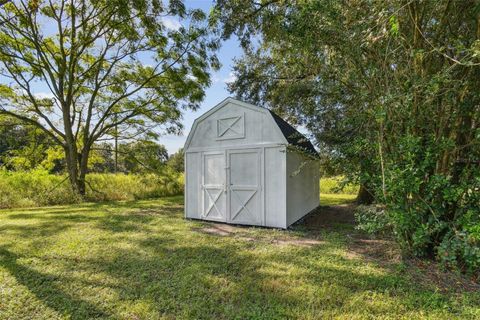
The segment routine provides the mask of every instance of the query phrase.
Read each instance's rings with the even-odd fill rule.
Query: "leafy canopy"
[[[113,137],[124,139],[156,137],[163,129],[169,132],[178,132],[181,128],[181,109],[196,109],[204,96],[204,90],[210,83],[209,71],[220,66],[215,54],[219,42],[212,37],[204,12],[197,10],[187,10],[182,1],[136,0],[71,1],[63,0],[33,1],[11,1],[4,4],[0,13],[0,114],[6,114],[38,127],[64,148],[72,184],[81,189],[92,143]],[[183,21],[183,26],[177,26],[171,19]],[[47,92],[39,94],[39,88]]]
[[[385,213],[396,237],[406,252],[418,255],[435,255],[449,265],[455,265],[469,271],[478,271],[480,267],[480,235],[474,226],[480,223],[480,49],[480,2],[476,0],[456,1],[374,1],[360,0],[338,1],[297,1],[269,0],[261,1],[219,0],[215,13],[222,24],[225,38],[235,34],[240,37],[245,55],[235,63],[236,80],[228,88],[242,99],[272,108],[290,117],[292,121],[306,126],[316,138],[324,159],[335,170],[341,170],[349,178],[357,181],[380,203],[386,207]]]

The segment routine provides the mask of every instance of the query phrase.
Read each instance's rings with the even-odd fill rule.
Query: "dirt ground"
[[[471,278],[454,271],[444,270],[436,261],[403,256],[399,247],[392,239],[384,238],[375,238],[356,230],[353,232],[345,232],[346,236],[349,237],[348,254],[351,259],[365,259],[376,263],[385,267],[394,267],[401,264],[408,269],[414,279],[420,283],[434,286],[444,292],[456,292],[460,293],[465,291],[474,292],[480,292],[480,279]],[[348,225],[355,226],[355,222],[354,213],[355,205],[349,204],[350,205],[327,206],[321,206],[307,216],[299,224],[303,226],[314,234],[316,231],[327,228],[334,229],[340,225]]]

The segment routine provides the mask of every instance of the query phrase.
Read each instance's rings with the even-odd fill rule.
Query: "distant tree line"
[[[67,172],[65,157],[60,147],[45,133],[34,126],[27,125],[13,118],[0,116],[0,166],[8,170],[23,171],[42,169],[54,174]],[[97,143],[93,145],[87,172],[106,173],[154,173],[161,174],[164,169],[169,168],[176,172],[183,172],[183,149],[169,156],[167,150],[164,146],[153,141],[139,140],[140,141],[120,142],[115,150],[115,144],[107,142]]]

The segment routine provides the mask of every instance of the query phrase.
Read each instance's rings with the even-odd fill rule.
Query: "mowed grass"
[[[354,202],[356,198],[356,194],[327,194],[321,193],[320,196],[320,205],[323,206],[328,206],[341,205],[350,204]]]
[[[0,319],[284,319],[372,319],[480,319],[480,294],[461,292],[444,293],[434,286],[424,285],[411,278],[411,272],[401,263],[386,266],[353,254],[349,250],[353,227],[321,228],[314,231],[302,223],[288,231],[240,227],[185,220],[183,214],[182,196],[158,200],[65,206],[0,211]]]

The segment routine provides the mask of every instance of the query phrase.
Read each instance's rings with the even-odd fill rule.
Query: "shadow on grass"
[[[35,223],[25,224],[8,224],[0,226],[0,230],[5,232],[9,231],[20,234],[23,237],[30,238],[54,236],[59,233],[75,227],[78,223],[94,223],[97,228],[114,232],[122,232],[145,231],[145,227],[157,217],[160,216],[164,219],[179,219],[183,213],[182,199],[179,197],[172,197],[159,200],[150,200],[123,202],[99,203],[88,203],[77,206],[66,206],[43,208],[36,208],[9,210],[2,210],[6,216],[4,220],[35,220]]]
[[[222,241],[221,248],[215,240],[210,244],[185,244],[168,234],[164,236],[151,236],[147,240],[139,242],[135,250],[118,250],[112,259],[92,258],[79,263],[84,268],[108,274],[116,279],[118,295],[128,301],[142,301],[148,305],[151,312],[173,316],[182,315],[192,319],[209,318],[293,318],[300,314],[314,316],[326,312],[355,312],[359,296],[375,294],[379,298],[395,300],[406,311],[441,312],[450,301],[437,293],[415,287],[404,278],[392,275],[388,271],[376,273],[348,268],[353,262],[336,254],[330,254],[331,245],[277,252],[273,251],[259,259],[255,254],[246,252],[241,243]],[[367,307],[369,315],[383,315],[389,312],[387,307],[373,304]],[[140,254],[140,250],[149,254]],[[305,307],[310,309],[306,314]]]
[[[10,251],[5,247],[0,247],[0,265],[9,271],[10,274],[15,277],[16,281],[25,287],[47,306],[63,315],[67,315],[72,319],[92,319],[105,317],[109,315],[97,306],[85,301],[71,293],[66,292],[61,289],[58,283],[64,281],[63,277],[52,275],[44,274],[17,262],[19,256]]]
[[[70,207],[58,208],[52,213],[36,213],[37,224],[9,225],[1,228],[13,228],[19,240],[32,242],[62,232],[73,232],[78,223],[87,223],[93,232],[108,231],[115,234],[113,240],[110,233],[104,233],[106,251],[92,252],[80,257],[69,255],[59,257],[45,256],[45,263],[55,265],[61,264],[61,269],[78,271],[78,278],[68,276],[68,272],[53,276],[45,274],[18,262],[19,256],[7,247],[0,247],[0,262],[18,282],[27,288],[47,306],[74,319],[102,317],[119,317],[116,308],[123,306],[123,318],[143,318],[178,317],[196,319],[227,318],[321,318],[323,314],[347,317],[361,311],[366,317],[391,315],[395,317],[406,311],[428,314],[435,312],[442,313],[447,306],[452,313],[462,314],[461,305],[430,289],[424,289],[397,273],[394,266],[368,267],[366,261],[349,259],[343,255],[351,229],[327,228],[325,211],[319,212],[323,217],[312,216],[298,230],[281,232],[265,229],[242,228],[242,237],[236,237],[234,233],[207,233],[194,231],[207,224],[200,222],[187,222],[181,219],[183,211],[176,199],[170,201],[130,203],[88,205],[73,213]],[[115,293],[116,305],[107,305],[112,314],[107,314],[104,304],[91,303],[78,297],[73,289],[66,291],[58,283],[72,282],[71,289],[80,287],[91,294],[106,289]],[[296,246],[294,241],[280,247],[268,239],[285,238],[292,234],[297,238],[307,240],[314,234],[319,236],[321,243],[306,247]],[[94,282],[84,275],[100,274],[106,277]],[[315,221],[325,223],[314,228]],[[134,237],[127,236],[131,232],[137,232]],[[18,214],[11,213],[7,220]],[[172,225],[179,229],[171,231]],[[39,245],[48,246],[45,241]],[[345,215],[345,223],[349,221]]]

